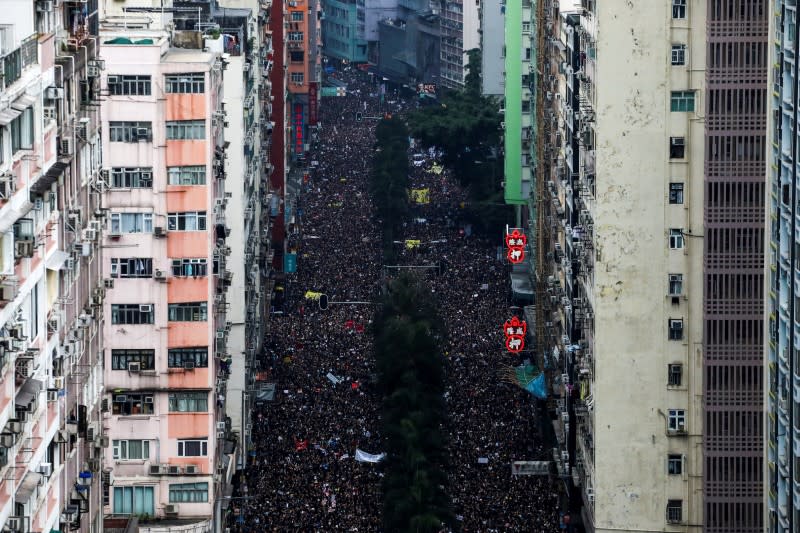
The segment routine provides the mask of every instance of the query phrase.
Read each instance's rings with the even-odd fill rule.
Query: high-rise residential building
[[[104,330],[106,358],[105,376],[109,446],[105,458],[106,466],[114,471],[106,514],[175,519],[203,531],[213,531],[220,523],[225,491],[235,468],[235,440],[230,438],[230,420],[225,418],[226,384],[232,365],[224,344],[231,331],[227,291],[233,277],[229,265],[231,229],[224,214],[226,165],[230,148],[223,136],[227,114],[241,111],[224,109],[223,73],[228,63],[222,53],[249,56],[249,36],[214,29],[207,34],[191,29],[160,30],[107,20],[101,29],[101,54],[106,66],[101,75],[103,160],[107,215],[102,270],[107,289],[104,310],[107,317]],[[166,525],[150,524],[150,531],[163,530]],[[169,23],[185,28],[183,21]]]
[[[325,54],[330,57],[354,63],[363,63],[367,61],[368,45],[365,34],[365,6],[363,0],[324,0],[324,17],[322,21],[322,32]]]
[[[655,13],[652,5],[585,0],[539,1],[506,6],[505,126],[506,202],[519,205],[519,225],[529,231],[535,323],[534,345],[545,367],[558,369],[549,378],[557,404],[556,428],[561,448],[555,456],[570,494],[571,521],[589,531],[759,531],[763,529],[762,462],[762,285],[767,15],[766,2],[671,0]]]
[[[441,61],[441,31],[438,8],[432,8],[430,0],[399,0],[396,15],[382,19],[378,25],[378,73],[395,82],[414,86],[418,83],[441,83],[440,73]]]
[[[481,23],[480,32],[481,41],[480,46],[481,51],[482,93],[487,96],[502,98],[504,94],[504,74],[505,70],[503,53],[505,40],[497,37],[505,32],[505,3],[501,0],[484,0],[480,6],[480,19]]]
[[[767,303],[765,311],[769,329],[764,336],[768,356],[764,369],[765,376],[766,434],[764,481],[766,507],[764,530],[773,533],[791,532],[800,527],[800,399],[797,392],[800,387],[800,335],[797,324],[800,311],[800,245],[798,215],[799,160],[795,140],[798,132],[797,109],[798,103],[797,39],[799,22],[796,2],[779,0],[762,8],[770,13],[768,65],[772,65],[769,85],[772,89],[769,108],[764,112],[769,117],[768,142],[769,201],[766,220],[769,242],[767,250],[766,289]],[[764,200],[765,190],[758,189],[759,200]]]
[[[95,184],[99,169],[98,126],[96,80],[102,65],[97,60],[97,2],[13,0],[3,2],[0,23],[0,173],[0,369],[3,377],[0,389],[0,493],[0,527],[7,531],[94,530],[100,526],[105,481],[99,458],[105,442],[99,417],[102,382],[102,313],[98,303],[103,287],[99,277],[100,196]]]
[[[441,37],[440,54],[440,83],[447,87],[458,88],[463,87],[467,61],[466,51],[480,47],[478,3],[460,0],[446,0],[436,4],[441,5],[440,11],[436,9],[439,15]]]

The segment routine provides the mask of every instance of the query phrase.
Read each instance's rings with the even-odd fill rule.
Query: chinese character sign
[[[507,249],[507,257],[510,262],[515,264],[520,263],[524,260],[525,254],[525,248],[527,241],[526,235],[518,229],[515,228],[511,233],[507,233],[505,238]]]
[[[294,154],[302,154],[304,151],[304,112],[302,104],[294,104],[294,115],[293,119],[294,127]]]
[[[506,340],[505,344],[508,351],[512,353],[518,353],[523,350],[525,336],[527,329],[527,323],[515,316],[511,320],[507,320],[503,325],[503,329]]]

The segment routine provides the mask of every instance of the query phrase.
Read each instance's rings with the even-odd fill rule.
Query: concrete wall
[[[682,530],[700,531],[700,485],[695,477],[702,469],[698,446],[702,432],[702,406],[697,399],[702,390],[702,237],[702,210],[703,186],[702,182],[703,126],[696,118],[703,113],[703,2],[690,2],[692,30],[685,21],[672,21],[668,5],[654,14],[652,7],[639,4],[600,4],[597,9],[596,123],[597,188],[594,218],[596,237],[596,267],[594,272],[596,377],[594,385],[595,471],[594,482],[596,531],[650,531],[665,528],[667,499],[684,500],[683,521],[694,525]],[[670,90],[697,90],[694,112],[670,112]],[[670,67],[670,42],[689,41],[690,68]],[[684,273],[686,298],[675,304],[666,296],[668,273]],[[666,426],[668,409],[686,409],[686,435],[671,435]],[[685,136],[688,144],[686,162],[669,163],[669,136]],[[667,453],[685,454],[686,476],[667,476],[666,464]],[[667,364],[683,363],[685,387],[666,388]],[[669,181],[686,182],[684,205],[668,204]],[[668,228],[682,228],[686,234],[683,250],[669,250]],[[683,340],[668,340],[668,319],[684,320]]]
[[[497,37],[504,33],[505,17],[503,10],[504,4],[499,0],[485,0],[481,5],[482,26],[481,45],[482,53],[482,91],[485,95],[502,96],[504,92],[504,65],[503,52],[504,40]]]

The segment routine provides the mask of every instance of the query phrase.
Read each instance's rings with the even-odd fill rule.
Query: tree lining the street
[[[375,152],[372,163],[371,194],[377,214],[382,222],[382,231],[384,256],[391,256],[393,238],[407,216],[409,210],[407,192],[409,184],[408,175],[409,166],[408,155],[409,144],[407,126],[402,120],[386,118],[379,121],[376,130]]]

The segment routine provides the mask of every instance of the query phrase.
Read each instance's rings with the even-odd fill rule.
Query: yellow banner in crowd
[[[421,242],[420,240],[411,239],[407,239],[406,241],[405,239],[405,245],[407,249],[413,249],[419,246]]]
[[[304,295],[305,299],[315,300],[319,300],[322,294],[323,293],[311,291],[307,291]]]
[[[439,175],[443,172],[443,168],[440,164],[435,163],[430,167],[430,172],[435,173],[433,174]]]
[[[430,193],[429,189],[425,188],[426,189],[411,189],[410,193],[410,197],[413,202],[420,204],[426,204],[430,203]]]

